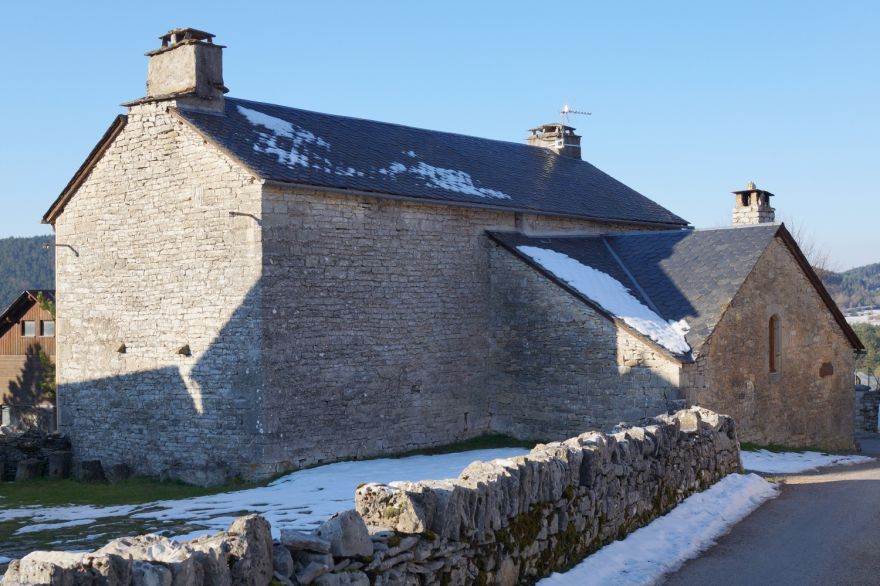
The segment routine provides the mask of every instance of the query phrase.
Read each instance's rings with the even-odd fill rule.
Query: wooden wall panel
[[[42,349],[52,357],[55,353],[55,337],[40,337],[40,320],[55,320],[49,312],[42,309],[38,304],[34,303],[23,316],[19,317],[16,323],[12,325],[0,339],[0,355],[14,355],[21,356],[27,354],[28,348],[34,344],[39,344]],[[36,330],[37,336],[25,338],[21,335],[22,329],[20,323],[26,320],[32,320],[36,322]]]

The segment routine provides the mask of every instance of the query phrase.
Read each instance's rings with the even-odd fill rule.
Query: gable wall
[[[232,474],[246,475],[260,448],[259,398],[262,387],[260,348],[260,228],[254,218],[229,216],[230,210],[260,214],[260,184],[165,111],[169,102],[132,107],[127,124],[56,221],[57,243],[74,247],[80,256],[60,247],[56,256],[57,280],[59,417],[61,431],[70,434],[77,459],[102,459],[105,465],[124,461],[137,473],[177,477],[194,482],[218,482]],[[177,350],[188,343],[193,356],[178,355]],[[116,352],[122,343],[127,352]]]
[[[776,237],[763,254],[724,314],[694,365],[685,365],[682,375],[682,387],[690,403],[734,416],[740,440],[764,444],[774,443],[794,447],[817,447],[830,450],[853,448],[853,350],[829,311],[783,242]],[[769,320],[774,313],[780,317],[782,359],[778,374],[769,374]],[[830,364],[834,373],[823,377],[819,371],[824,364]]]
[[[641,418],[665,412],[672,401],[678,399],[679,364],[615,324],[557,285],[502,247],[496,245],[491,248],[490,262],[492,311],[490,324],[493,374],[491,381],[490,407],[493,429],[519,437],[542,440],[556,440],[591,429],[609,430],[620,421],[635,423]]]
[[[490,401],[495,374],[490,360],[491,244],[484,231],[521,229],[532,231],[597,233],[614,227],[593,222],[526,216],[517,221],[513,213],[471,209],[321,193],[317,191],[266,189],[264,199],[264,337],[267,385],[265,415],[270,448],[265,461],[280,470],[343,457],[361,457],[411,450],[473,437],[494,429]]]

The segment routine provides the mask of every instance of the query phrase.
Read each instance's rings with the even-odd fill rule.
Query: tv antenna
[[[569,126],[569,115],[580,115],[591,116],[591,112],[575,110],[571,108],[568,104],[564,104],[564,105],[560,113],[561,115],[561,121],[564,126]]]

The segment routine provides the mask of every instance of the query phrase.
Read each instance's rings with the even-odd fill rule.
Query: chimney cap
[[[557,122],[552,122],[539,125],[539,126],[529,129],[534,135],[539,132],[544,133],[550,133],[564,131],[568,134],[574,134],[576,128]]]
[[[766,196],[774,196],[774,194],[769,192],[765,190],[759,189],[754,181],[749,181],[745,189],[734,191],[732,193],[737,195],[751,193],[755,192],[768,195]]]
[[[162,46],[158,49],[146,53],[147,56],[152,56],[166,51],[183,44],[189,44],[200,43],[212,45],[221,48],[226,48],[221,45],[214,45],[213,39],[216,35],[201,30],[189,27],[174,28],[158,38],[162,41]]]

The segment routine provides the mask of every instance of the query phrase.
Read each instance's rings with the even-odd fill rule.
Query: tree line
[[[0,311],[6,308],[26,289],[54,289],[55,276],[53,236],[36,236],[34,237],[16,237],[0,239]],[[44,247],[48,244],[49,248]]]

